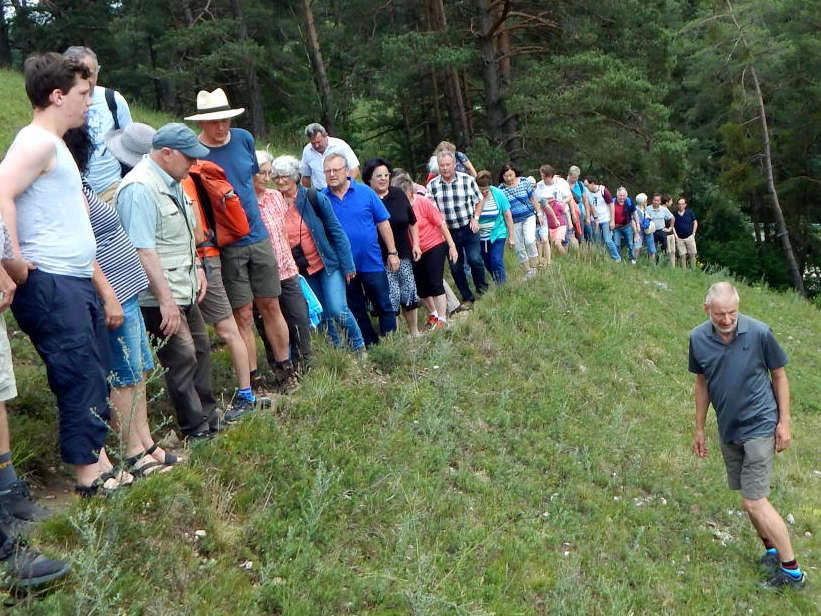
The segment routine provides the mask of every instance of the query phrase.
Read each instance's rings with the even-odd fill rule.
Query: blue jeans
[[[623,237],[627,245],[629,258],[631,261],[635,260],[634,243],[634,231],[632,225],[629,224],[621,227],[617,227],[614,231],[614,241],[617,253],[620,253],[621,239]]]
[[[652,233],[648,234],[642,231],[642,240],[647,249],[648,253],[651,255],[656,255],[656,250],[654,236]]]
[[[469,286],[464,268],[466,259],[470,267],[471,274],[476,290],[476,294],[480,295],[486,291],[488,286],[485,276],[485,270],[480,247],[479,234],[471,231],[469,225],[456,229],[452,229],[451,234],[458,253],[458,262],[450,264],[451,272],[455,283],[464,301],[475,301],[475,297]]]
[[[353,315],[348,306],[345,279],[341,269],[328,274],[327,268],[305,278],[322,306],[323,310],[320,322],[320,328],[328,334],[333,345],[337,348],[341,343],[336,327],[335,322],[342,328],[345,333],[349,347],[354,351],[364,347],[364,343],[361,331]]]
[[[381,335],[384,336],[397,330],[396,315],[392,307],[386,271],[376,272],[358,272],[347,286],[347,299],[348,305],[358,324],[366,346],[378,343],[378,337],[373,327],[367,308],[367,300],[369,299],[378,314]]]
[[[481,253],[485,266],[491,274],[496,285],[501,285],[506,283],[506,273],[503,261],[506,238],[500,238],[493,242],[486,240],[481,240]]]
[[[599,223],[599,228],[603,242],[607,248],[612,259],[618,262],[621,262],[621,257],[613,240],[612,233],[609,227],[609,221],[604,223]]]

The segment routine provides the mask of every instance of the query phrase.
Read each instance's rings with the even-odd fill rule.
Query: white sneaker
[[[633,259],[630,261],[631,265],[636,265],[636,261],[637,260]]]
[[[531,268],[529,269],[528,269],[525,276],[525,280],[528,280],[532,278],[537,274],[537,270],[535,268]]]

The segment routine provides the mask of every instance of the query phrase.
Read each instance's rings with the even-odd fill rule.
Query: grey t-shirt
[[[690,334],[689,355],[689,371],[698,374],[705,374],[710,401],[715,409],[722,443],[742,441],[761,436],[772,436],[778,420],[778,409],[770,376],[771,371],[786,365],[790,360],[776,340],[771,329],[766,324],[739,313],[736,332],[729,343],[725,344],[709,320],[693,329]]]

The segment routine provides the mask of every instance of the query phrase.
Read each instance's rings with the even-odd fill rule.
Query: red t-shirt
[[[289,244],[291,248],[301,244],[303,252],[308,262],[308,274],[314,274],[322,270],[324,266],[315,243],[297,208],[294,206],[288,208],[285,214],[285,223]]]
[[[413,203],[413,210],[417,220],[417,228],[419,236],[420,249],[423,253],[432,248],[442,243],[444,239],[440,228],[444,221],[441,213],[435,205],[427,198],[420,195],[415,195]]]

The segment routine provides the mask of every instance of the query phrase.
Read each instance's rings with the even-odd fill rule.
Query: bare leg
[[[274,351],[274,356],[278,362],[287,361],[289,356],[289,334],[286,322],[280,308],[278,298],[255,298],[256,305],[262,315],[265,328],[265,334]],[[250,331],[251,320],[250,316],[251,314],[249,305],[249,311],[248,326]],[[256,348],[254,344],[254,354]]]
[[[689,255],[690,263],[690,267],[694,269],[696,269],[697,265],[697,255],[695,254],[691,254]]]
[[[246,342],[240,333],[238,326],[234,318],[229,317],[218,321],[214,326],[215,331],[228,348],[237,380],[239,389],[250,387],[250,373],[249,354]],[[254,343],[254,357],[256,352],[256,347]]]
[[[417,308],[403,310],[403,315],[406,321],[409,330],[409,334],[413,337],[417,336],[419,333],[417,319]]]
[[[743,506],[759,536],[770,540],[775,547],[782,562],[787,562],[795,559],[787,528],[782,518],[771,504],[767,498],[755,499],[743,498]]]
[[[145,398],[145,383],[142,379],[139,385],[113,387],[110,392],[111,410],[111,423],[113,428],[119,436],[121,445],[125,447],[126,456],[129,457],[140,454],[146,448],[143,443],[143,434],[148,431]],[[101,452],[101,458],[105,455]]]
[[[447,297],[445,293],[441,295],[432,298],[435,305],[437,314],[439,315],[438,319],[445,321],[447,320]]]
[[[420,298],[420,301],[424,306],[429,313],[437,312],[438,314],[438,309],[434,301],[434,298],[430,297]]]
[[[559,254],[563,255],[567,254],[567,248],[561,244],[561,241],[554,241],[553,245]]]
[[[257,368],[256,342],[252,327],[252,305],[251,303],[233,310],[234,318],[241,337],[245,345],[249,368],[249,373]]]
[[[5,402],[0,402],[0,452],[5,452],[10,451],[10,433],[7,416],[7,411]],[[1,314],[0,318],[2,318]]]

